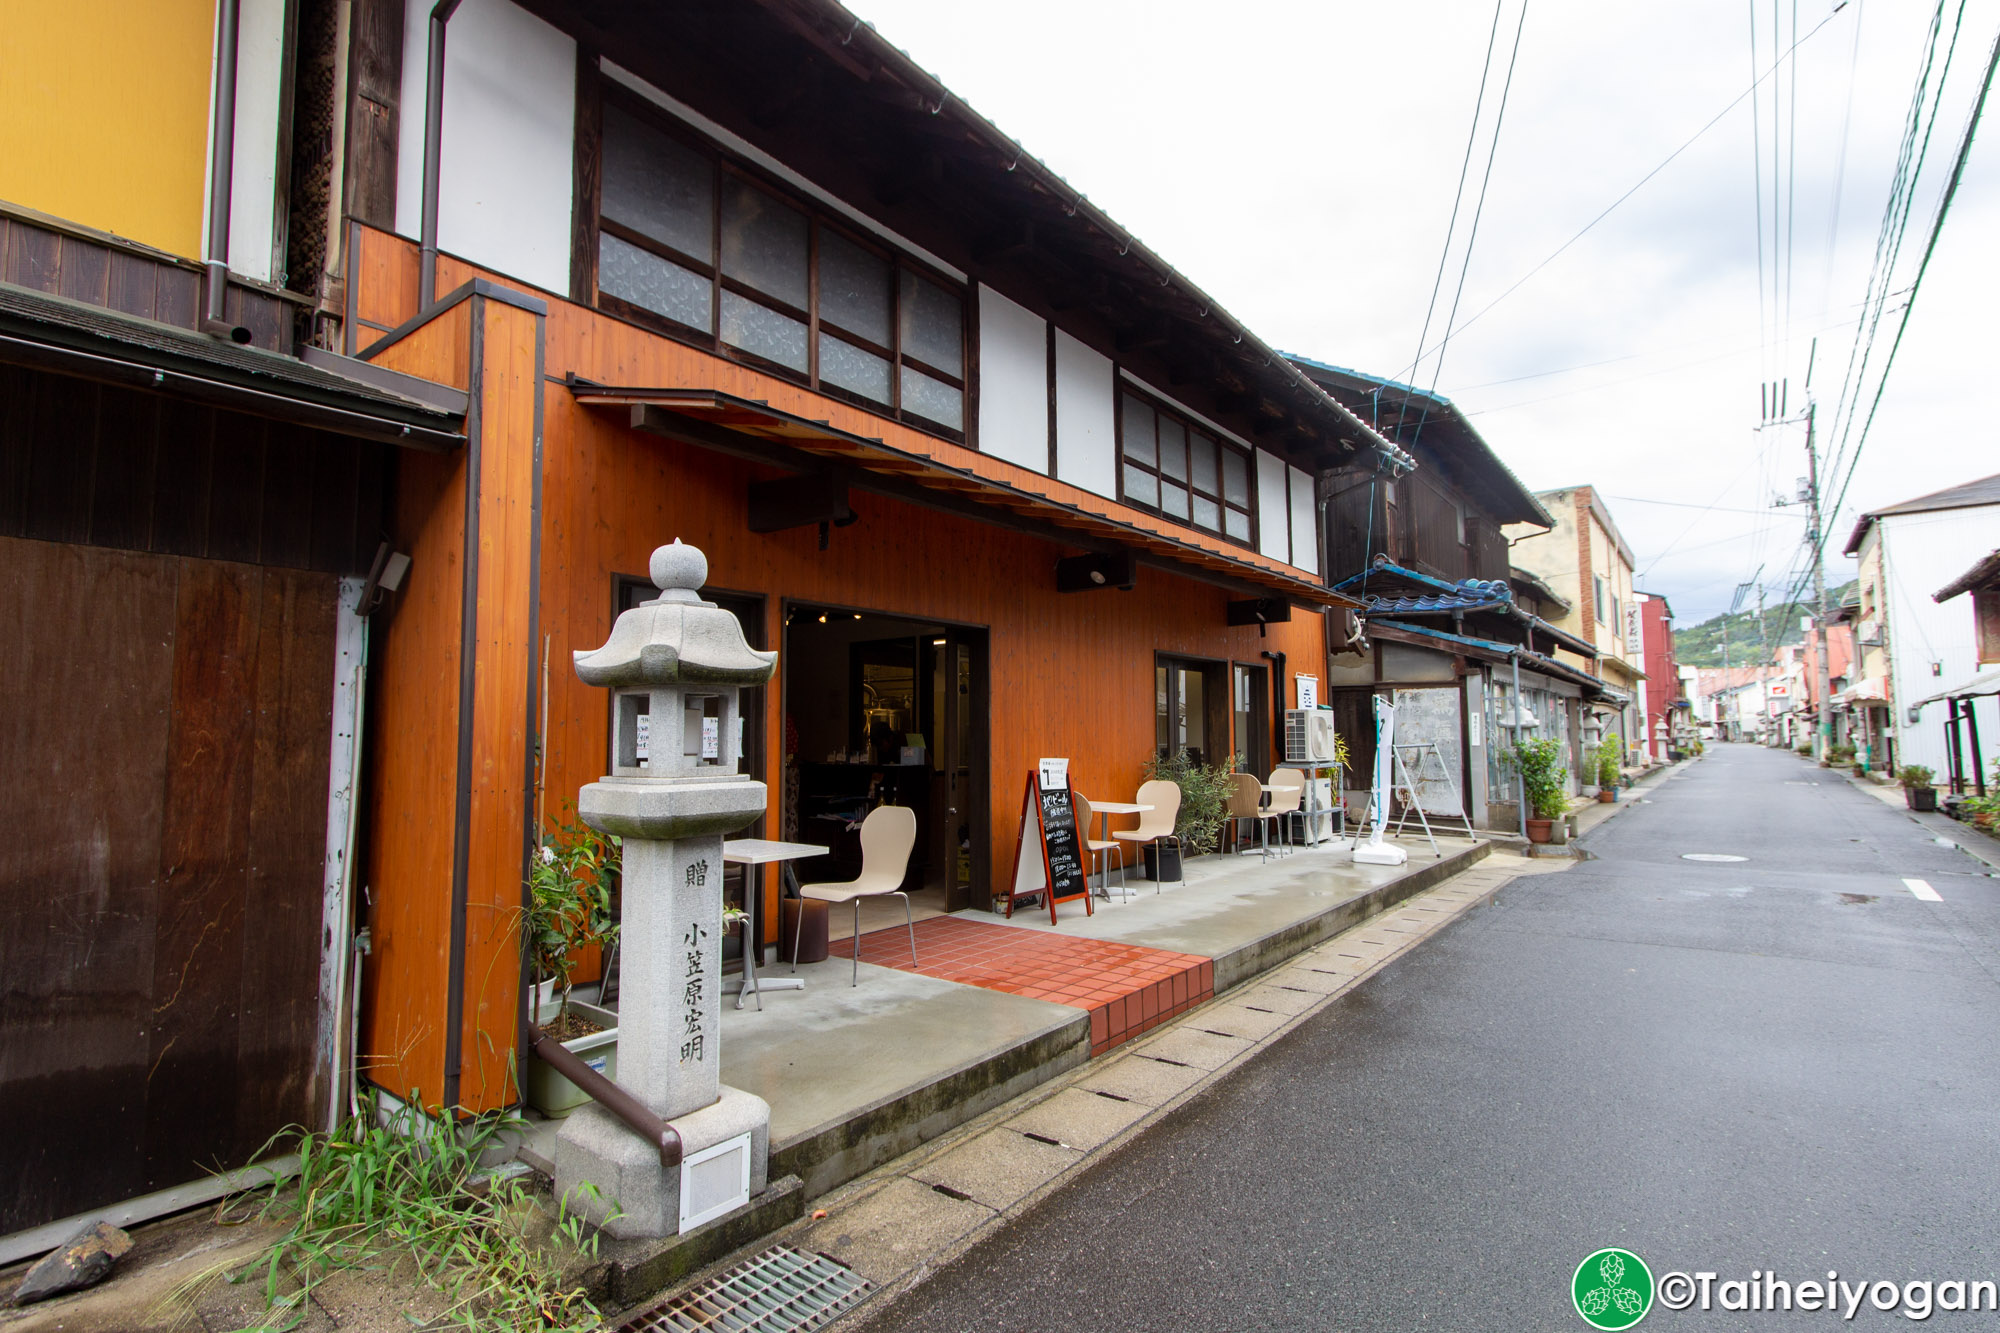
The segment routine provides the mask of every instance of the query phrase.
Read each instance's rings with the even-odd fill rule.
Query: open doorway
[[[892,803],[917,813],[917,836],[903,884],[916,915],[930,915],[987,906],[990,898],[988,806],[986,635],[984,629],[816,604],[787,603],[780,659],[784,706],[784,763],[780,804],[786,840],[828,846],[829,854],[797,864],[801,883],[849,880],[861,871],[859,823],[875,807]],[[901,916],[900,904],[890,899],[864,905],[862,930],[870,929],[870,905]],[[843,939],[850,928],[834,915],[832,934]]]

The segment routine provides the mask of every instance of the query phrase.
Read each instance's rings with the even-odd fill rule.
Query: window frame
[[[786,380],[959,445],[969,443],[974,397],[970,390],[974,342],[969,287],[898,250],[738,158],[643,97],[606,79],[579,95],[594,95],[598,103],[577,115],[578,156],[597,164],[590,179],[579,174],[575,212],[575,299],[601,313],[725,359]],[[710,255],[690,255],[603,214],[604,116],[605,104],[701,156],[712,171]],[[802,215],[806,222],[806,307],[797,307],[722,271],[724,197],[735,181]],[[605,235],[702,276],[709,284],[709,329],[704,331],[603,289],[600,280],[601,238]],[[820,293],[822,237],[828,229],[850,245],[883,261],[888,267],[889,347],[821,317]],[[960,364],[955,370],[937,366],[903,349],[904,272],[943,290],[958,303]],[[802,371],[724,340],[721,302],[725,292],[804,325],[807,369]],[[886,403],[822,380],[819,343],[823,332],[889,364],[889,391]],[[902,368],[906,366],[958,392],[961,424],[953,428],[903,404]]]
[[[1114,410],[1117,499],[1119,503],[1252,551],[1258,550],[1259,522],[1257,451],[1181,409],[1171,406],[1121,379],[1113,383],[1118,395]],[[1173,419],[1183,430],[1187,456],[1187,476],[1171,478],[1158,463],[1159,438],[1156,424],[1152,465],[1129,455],[1126,450],[1124,399],[1129,396],[1149,408],[1157,420],[1161,414]],[[1189,493],[1189,513],[1186,519],[1167,512],[1160,503],[1148,504],[1127,495],[1125,470],[1129,465],[1154,477],[1156,496],[1164,483],[1178,486]],[[1216,489],[1212,492],[1198,489],[1194,476],[1194,438],[1198,434],[1216,441],[1215,471]],[[1226,484],[1223,453],[1238,453],[1244,462],[1247,499],[1241,506],[1225,499]],[[1211,500],[1223,516],[1222,528],[1211,528],[1193,521],[1195,498]],[[1243,513],[1248,525],[1248,536],[1239,539],[1226,531],[1228,513]]]

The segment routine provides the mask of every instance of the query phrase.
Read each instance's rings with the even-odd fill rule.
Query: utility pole
[[[1814,439],[1816,403],[1809,401],[1806,417],[1806,446],[1809,466],[1808,493],[1810,508],[1808,539],[1812,544],[1812,565],[1814,592],[1814,623],[1817,633],[1815,672],[1817,722],[1815,732],[1814,758],[1822,763],[1826,760],[1831,742],[1830,674],[1825,575],[1821,531],[1823,518]]]

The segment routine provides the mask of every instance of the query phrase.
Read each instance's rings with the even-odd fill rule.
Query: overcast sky
[[[1777,88],[1785,138],[1773,141],[1773,80],[1758,91],[1759,139],[1747,99],[1564,254],[1450,341],[1437,382],[1528,486],[1597,485],[1637,555],[1641,588],[1668,595],[1683,626],[1713,615],[1760,563],[1773,601],[1800,567],[1801,508],[1769,509],[1805,472],[1803,427],[1760,430],[1759,381],[1790,376],[1789,409],[1802,411],[1809,344],[1819,337],[1813,383],[1823,444],[1841,393],[1933,5],[1922,0],[1799,0],[1796,32],[1805,39]],[[1436,359],[1410,371],[1438,267],[1494,18],[1491,0],[1237,0],[1228,6],[1167,0],[847,0],[852,8],[1278,348],[1429,386]],[[1482,310],[1713,119],[1791,44],[1792,0],[1785,0],[1774,49],[1772,0],[1635,4],[1606,0],[1530,0],[1457,323]],[[1969,163],[1830,543],[1829,584],[1852,577],[1839,549],[1859,512],[2000,471],[1991,313],[2000,294],[2000,105],[1993,106]],[[1891,291],[1908,289],[2000,20],[2000,0],[1965,0],[1963,25]],[[1459,237],[1464,238],[1522,0],[1507,0]],[[1774,141],[1786,149],[1789,234],[1772,239]],[[1429,341],[1437,342],[1463,257],[1455,247]],[[1893,300],[1874,342],[1878,366],[1901,315]],[[1951,0],[1937,52],[1940,64],[1959,0]],[[1911,572],[1940,585],[1961,570]]]

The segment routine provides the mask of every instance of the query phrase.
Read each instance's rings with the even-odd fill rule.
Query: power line
[[[1996,33],[1989,60],[1955,157],[1951,172],[1935,213],[1924,251],[1871,404],[1847,471],[1843,478],[1834,508],[1837,512],[1845,496],[1886,388],[1890,372],[1914,308],[1915,301],[1956,194],[1996,71],[2000,66],[2000,33]]]
[[[1564,253],[1724,119],[1747,98],[1751,97],[1773,71],[1768,71],[1722,108],[1719,112],[1651,170],[1554,251],[1462,324],[1448,330],[1443,339],[1455,337],[1480,319]],[[1794,51],[1817,34],[1846,6],[1838,5],[1808,33],[1793,44]],[[1421,352],[1418,361],[1429,352]]]
[[[1448,262],[1477,135],[1488,80],[1490,75],[1499,22],[1503,12],[1504,0],[1496,0],[1482,72],[1474,110],[1446,234],[1418,343],[1418,353],[1409,368],[1412,372],[1420,364]]]

